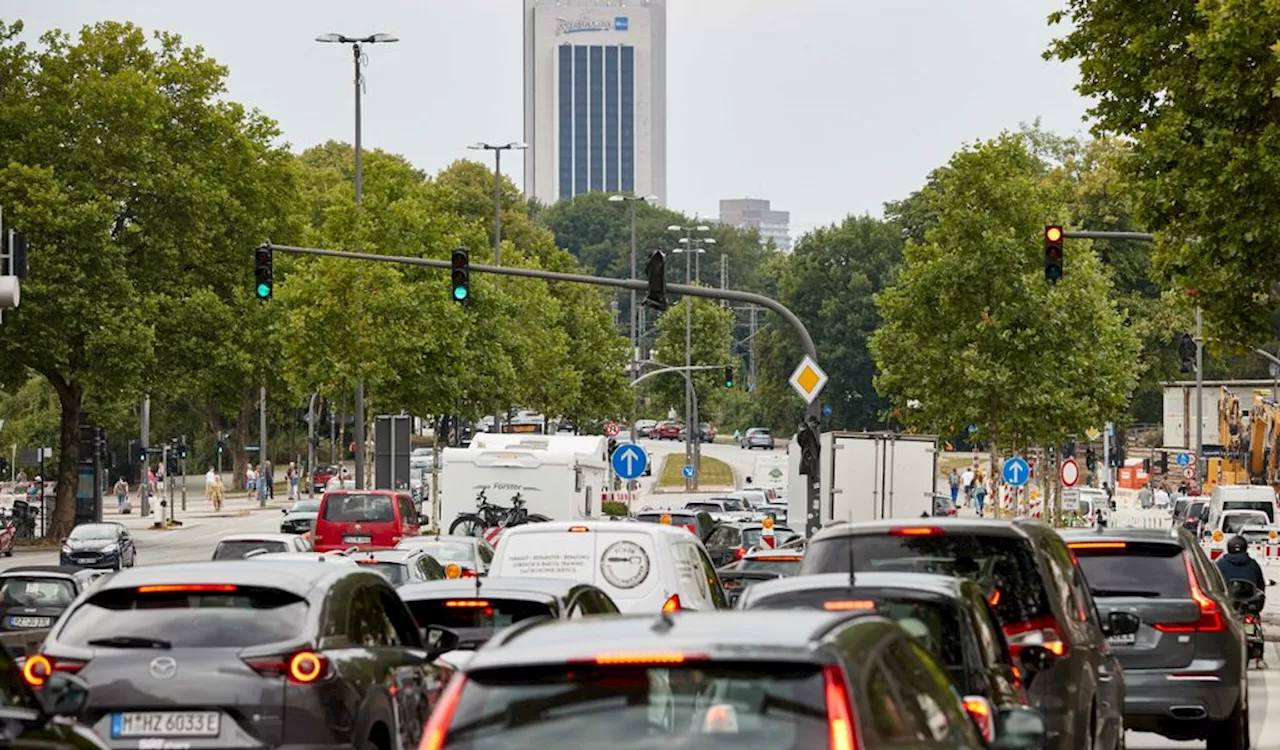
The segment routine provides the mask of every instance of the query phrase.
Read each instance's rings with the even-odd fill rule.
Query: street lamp
[[[467,147],[472,150],[481,150],[492,151],[495,156],[494,208],[495,212],[493,262],[494,266],[500,266],[501,218],[501,174],[500,163],[501,153],[506,150],[523,150],[528,148],[528,144],[521,142],[511,142],[499,145],[491,144],[484,142],[478,142]],[[501,414],[494,414],[494,429],[495,433],[501,433]]]
[[[691,243],[694,248],[694,263],[693,282],[700,283],[700,256],[708,252],[701,247],[703,244],[710,245],[716,244],[715,238],[692,238],[692,242],[690,243],[690,238],[682,238],[678,241],[688,247]]]
[[[630,279],[636,279],[637,275],[636,212],[637,203],[658,201],[658,196],[637,196],[622,194],[614,194],[607,199],[611,202],[625,202],[630,204],[630,229],[631,237],[630,250],[631,270]],[[639,356],[638,317],[636,290],[632,289],[630,293],[630,307],[629,311],[630,323],[631,379],[635,380],[639,375],[638,360]],[[636,432],[636,418],[638,410],[639,392],[635,391],[631,424],[632,441],[638,443],[638,436]]]
[[[350,44],[352,48],[355,74],[354,82],[355,98],[355,138],[354,143],[355,169],[354,182],[355,202],[358,206],[362,201],[362,144],[361,140],[362,122],[361,98],[364,80],[360,70],[363,62],[362,44],[393,43],[400,41],[397,37],[386,33],[377,33],[361,37],[352,37],[335,33],[328,33],[316,37],[316,42],[327,43]],[[357,489],[364,489],[365,426],[364,417],[364,382],[362,378],[357,383],[355,393],[355,479]]]
[[[694,430],[698,425],[691,420],[696,420],[698,415],[693,413],[691,389],[692,377],[686,381],[686,461],[695,467],[695,477],[686,481],[686,491],[696,490],[698,486],[698,476],[700,448],[700,428],[698,432],[697,443],[694,439]],[[686,339],[685,364],[686,368],[691,366],[691,299],[689,295],[684,295],[684,302],[686,313]],[[680,241],[690,246],[694,232],[703,233],[710,232],[711,228],[706,225],[683,226],[670,225],[668,231],[683,232],[686,236]],[[686,280],[690,279],[690,252],[686,252]],[[705,252],[698,248],[698,252]]]

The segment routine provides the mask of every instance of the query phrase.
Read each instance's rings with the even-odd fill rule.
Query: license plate
[[[220,713],[215,711],[192,711],[190,712],[149,712],[117,713],[112,716],[111,733],[113,738],[142,737],[217,737],[220,732]]]
[[[344,543],[355,544],[367,544],[371,543],[371,536],[363,535],[358,536],[344,536],[343,539]]]
[[[10,617],[9,622],[12,627],[23,628],[45,628],[50,626],[52,622],[52,618],[38,617]]]
[[[99,559],[95,556],[84,556],[76,558],[78,562],[85,563],[90,563],[95,562]]]
[[[1116,635],[1108,637],[1107,641],[1110,645],[1117,646],[1130,646],[1135,644],[1136,640],[1136,634],[1126,634],[1122,635]]]

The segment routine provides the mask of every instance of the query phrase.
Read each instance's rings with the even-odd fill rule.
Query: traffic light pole
[[[816,347],[810,333],[795,313],[777,300],[751,292],[683,284],[671,284],[664,288],[676,294],[755,304],[767,308],[776,313],[792,328],[800,342],[802,350],[815,362],[819,361]],[[478,272],[615,288],[648,291],[648,282],[635,279],[616,279],[515,267],[501,267],[471,264],[470,270]],[[386,255],[269,244],[272,250],[292,254],[331,257],[425,267],[449,271],[452,267],[452,262],[424,258]],[[805,478],[808,509],[805,532],[811,537],[820,527],[820,506],[819,477],[814,475]],[[820,420],[820,405],[816,399],[806,408],[806,419]]]

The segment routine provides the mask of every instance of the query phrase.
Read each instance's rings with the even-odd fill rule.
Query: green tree
[[[8,226],[22,228],[31,243],[31,278],[24,285],[22,307],[6,315],[0,345],[0,378],[11,384],[24,381],[29,370],[40,373],[58,395],[60,431],[57,501],[48,531],[53,538],[65,536],[73,524],[80,419],[121,400],[134,401],[151,385],[161,386],[170,374],[155,366],[157,350],[171,343],[162,338],[161,316],[182,308],[170,305],[221,272],[223,264],[248,265],[247,252],[276,223],[273,209],[279,196],[288,197],[275,167],[286,157],[272,143],[278,132],[268,119],[224,99],[226,70],[173,34],[156,34],[153,44],[133,25],[109,22],[84,28],[75,39],[58,31],[44,35],[37,50],[18,41],[21,24],[0,24],[0,148],[6,160],[0,171],[0,199]]]
[[[730,352],[730,338],[733,322],[733,312],[706,298],[691,297],[690,324],[690,362],[694,365],[722,366],[730,363],[739,369]],[[682,300],[660,315],[657,322],[658,334],[656,344],[658,361],[668,366],[684,366],[686,359],[686,303]],[[722,369],[692,372],[697,393],[699,413],[702,421],[708,421],[716,414],[728,391],[725,386]],[[678,373],[657,376],[648,382],[653,384],[649,391],[653,398],[664,409],[673,408],[682,413],[686,388],[684,378]]]
[[[958,434],[972,423],[978,427],[976,439],[1003,447],[1056,442],[1111,419],[1123,410],[1139,375],[1138,340],[1114,305],[1110,280],[1093,252],[1073,249],[1069,270],[1061,282],[1052,286],[1044,280],[1040,240],[1045,222],[1065,211],[1071,187],[1025,134],[1008,134],[955,154],[947,169],[937,173],[937,187],[926,187],[921,198],[936,214],[936,223],[925,232],[926,244],[907,242],[904,265],[894,285],[875,298],[884,323],[873,335],[870,346],[880,370],[875,383],[903,424],[947,435]]]
[[[1068,0],[1065,10],[1051,14],[1050,23],[1069,22],[1071,29],[1051,46],[1045,56],[1079,62],[1082,76],[1078,91],[1094,100],[1095,133],[1128,138],[1134,145],[1122,164],[1133,185],[1140,219],[1161,238],[1154,255],[1157,269],[1179,286],[1199,293],[1197,297],[1221,337],[1245,343],[1270,340],[1280,278],[1280,253],[1275,253],[1275,227],[1280,224],[1280,196],[1274,176],[1280,172],[1280,99],[1280,4],[1255,0],[1175,1],[1137,4],[1128,0]]]

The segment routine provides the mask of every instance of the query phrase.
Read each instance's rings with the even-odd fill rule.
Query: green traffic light
[[[469,295],[469,291],[466,287],[458,286],[454,288],[453,293],[455,300],[461,301],[466,299]]]
[[[734,382],[731,380],[726,380],[725,383],[725,387],[727,388],[731,388],[734,386]]]
[[[256,291],[258,297],[262,299],[268,298],[271,294],[271,288],[268,284],[262,283],[258,283]]]

